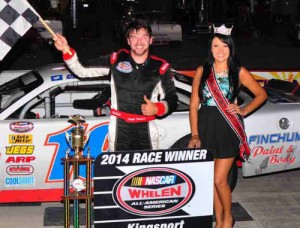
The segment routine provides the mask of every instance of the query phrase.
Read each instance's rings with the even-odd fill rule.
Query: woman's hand
[[[244,110],[240,108],[237,104],[229,104],[226,109],[228,113],[233,114],[238,114],[242,116],[243,116],[245,115]]]
[[[190,140],[188,146],[188,148],[200,148],[201,144],[201,143],[200,139],[198,135],[193,135]]]

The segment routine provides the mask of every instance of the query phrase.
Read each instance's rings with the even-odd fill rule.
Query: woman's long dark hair
[[[212,70],[214,59],[213,55],[211,51],[212,40],[216,37],[220,39],[223,42],[228,45],[230,52],[228,63],[229,70],[228,74],[229,78],[229,85],[232,90],[233,94],[231,102],[237,97],[239,90],[239,73],[241,65],[237,58],[235,54],[234,42],[231,36],[224,35],[216,33],[210,39],[208,44],[209,52],[208,56],[203,65],[203,74],[201,80],[201,87],[199,91],[199,96],[202,101],[203,97],[202,91],[205,83]]]

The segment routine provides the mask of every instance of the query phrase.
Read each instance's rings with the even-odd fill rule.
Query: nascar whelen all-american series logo
[[[159,216],[172,213],[179,210],[191,200],[195,191],[195,185],[192,179],[186,174],[178,170],[164,167],[160,167],[156,168],[147,168],[135,171],[121,178],[115,185],[113,191],[113,198],[116,204],[120,206],[124,210],[135,215],[150,216]]]

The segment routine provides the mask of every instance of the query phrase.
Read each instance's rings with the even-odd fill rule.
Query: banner
[[[213,213],[213,154],[205,149],[179,149],[177,150],[166,150],[121,152],[103,153],[96,158],[94,166],[94,222],[95,228],[99,227],[114,228],[179,228],[212,227]]]

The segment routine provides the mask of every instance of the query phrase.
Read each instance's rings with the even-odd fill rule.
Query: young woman
[[[190,105],[190,114],[191,138],[189,144],[190,148],[200,147],[205,148],[212,152],[214,157],[214,207],[216,223],[215,228],[229,228],[233,227],[235,221],[231,213],[231,190],[227,181],[229,172],[236,157],[243,154],[244,150],[248,156],[250,152],[243,126],[242,118],[250,113],[260,106],[266,100],[267,96],[265,91],[256,81],[246,68],[240,65],[235,55],[234,44],[231,34],[231,28],[227,28],[223,25],[220,27],[214,27],[214,34],[209,42],[210,49],[207,60],[203,64],[197,68],[193,81]],[[254,95],[254,99],[246,107],[240,108],[237,103],[237,97],[240,85],[242,85],[249,89]]]

